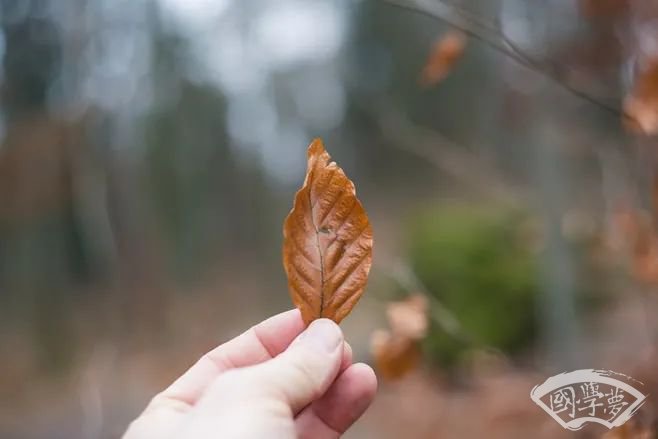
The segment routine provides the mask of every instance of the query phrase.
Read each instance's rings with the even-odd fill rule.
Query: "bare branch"
[[[572,94],[600,108],[615,117],[624,117],[620,109],[599,101],[585,92],[570,85],[564,76],[554,64],[540,61],[529,56],[503,32],[499,23],[495,24],[488,23],[478,18],[471,12],[457,5],[448,3],[442,0],[380,0],[385,4],[436,19],[446,23],[462,31],[468,35],[482,42],[491,48],[530,70],[545,77]]]
[[[442,172],[470,186],[488,197],[511,203],[517,202],[521,195],[520,191],[504,183],[504,177],[491,165],[480,156],[472,153],[465,148],[456,144],[437,131],[417,125],[392,105],[384,101],[379,101],[366,109],[374,118],[381,130],[384,138],[391,142],[394,146],[422,158],[433,165]]]

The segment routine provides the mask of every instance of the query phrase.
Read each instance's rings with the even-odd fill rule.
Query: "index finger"
[[[294,309],[276,315],[252,327],[237,337],[217,347],[204,355],[187,371],[166,389],[153,399],[153,404],[157,403],[159,399],[172,400],[192,405],[199,399],[208,385],[220,374],[229,369],[254,365],[268,360],[283,352],[298,335],[303,331],[305,327],[299,310]]]

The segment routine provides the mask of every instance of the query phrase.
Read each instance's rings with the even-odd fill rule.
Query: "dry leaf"
[[[627,248],[630,254],[632,275],[639,281],[646,284],[654,285],[658,284],[658,238],[652,227],[651,219],[647,212],[636,210],[626,207],[620,207],[615,214],[615,225],[619,229],[621,234],[627,243]]]
[[[463,54],[467,41],[466,35],[462,31],[452,30],[441,37],[433,46],[421,74],[419,82],[423,86],[428,86],[436,84],[446,77]]]
[[[413,340],[420,340],[426,336],[428,328],[428,302],[426,297],[422,294],[413,294],[405,300],[397,302],[392,302],[387,305],[387,313],[391,329],[393,333]]]
[[[649,135],[653,135],[658,134],[658,59],[653,59],[646,62],[644,66],[638,67],[639,72],[636,76],[635,81],[629,93],[624,101],[624,113],[626,125],[631,131],[638,132]]]
[[[371,266],[373,238],[371,226],[363,206],[356,197],[354,183],[347,178],[342,169],[332,162],[320,139],[315,139],[308,148],[308,164],[306,177],[302,187],[295,196],[293,208],[284,222],[283,264],[288,277],[289,290],[293,303],[300,309],[305,323],[309,324],[312,320],[323,317],[339,322],[349,313],[363,293]]]
[[[421,354],[418,342],[412,339],[381,329],[373,332],[371,336],[371,351],[374,358],[376,368],[380,376],[386,380],[395,380],[402,377],[412,370],[416,368],[420,360]]]
[[[426,336],[428,328],[428,312],[429,304],[425,295],[418,293],[410,296],[404,300],[396,302],[392,302],[387,305],[387,314],[391,331],[382,329],[374,331],[371,337],[371,352],[375,361],[375,366],[379,374],[386,380],[393,380],[401,378],[409,372],[417,367],[421,357],[419,341]]]

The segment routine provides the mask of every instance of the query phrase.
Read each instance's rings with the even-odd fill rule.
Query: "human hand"
[[[366,364],[352,364],[352,353],[339,327],[332,321],[325,319],[315,320],[305,331],[299,310],[291,310],[267,319],[239,336],[207,353],[169,387],[154,397],[146,409],[130,426],[122,439],[155,439],[176,438],[187,439],[224,438],[337,438],[349,428],[364,412],[373,400],[377,385],[375,374]]]

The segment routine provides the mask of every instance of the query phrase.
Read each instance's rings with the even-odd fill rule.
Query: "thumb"
[[[306,330],[299,335],[283,353],[264,363],[220,375],[206,396],[210,399],[215,399],[213,406],[217,408],[226,404],[234,406],[241,400],[272,400],[286,404],[294,414],[324,394],[338,374],[343,354],[344,337],[338,325],[331,320],[323,318],[313,321]]]

